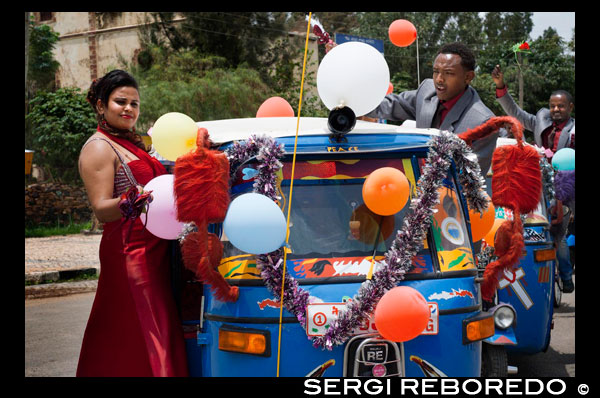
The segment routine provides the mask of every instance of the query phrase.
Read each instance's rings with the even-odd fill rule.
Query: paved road
[[[81,343],[95,293],[96,292],[38,299],[25,300],[25,376],[45,377],[50,376],[75,376]]]
[[[554,317],[554,329],[552,330],[550,346],[546,352],[532,355],[509,355],[508,361],[510,365],[517,366],[519,371],[517,376],[528,377],[575,377],[575,292],[568,294],[563,294],[560,308],[555,308]]]
[[[74,376],[84,330],[94,297],[94,293],[82,293],[67,296],[25,300],[25,376]],[[517,377],[564,377],[575,376],[575,294],[564,294],[561,307],[555,311],[555,326],[552,334],[551,345],[547,352],[534,355],[509,357],[509,364],[520,368]]]

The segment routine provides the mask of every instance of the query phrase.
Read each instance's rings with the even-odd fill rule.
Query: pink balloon
[[[294,117],[294,111],[290,104],[283,98],[275,96],[277,97],[272,97],[263,102],[263,103],[259,108],[256,115],[257,118],[262,117]]]
[[[185,224],[177,220],[176,206],[173,189],[174,177],[172,174],[165,174],[155,178],[148,182],[144,188],[145,191],[152,191],[153,200],[149,203],[147,214],[142,213],[140,217],[142,222],[151,233],[156,236],[163,239],[172,240],[176,239],[181,233]]]
[[[152,135],[152,127],[149,127],[151,128],[147,131],[147,135],[151,137]]]

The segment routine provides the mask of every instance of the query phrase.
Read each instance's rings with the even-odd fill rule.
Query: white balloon
[[[362,116],[376,108],[384,98],[389,87],[390,77],[389,68],[382,54],[372,46],[361,42],[346,42],[335,47],[326,54],[319,66],[317,77],[317,87],[320,98],[329,110],[342,105],[350,107],[354,112],[356,116]]]

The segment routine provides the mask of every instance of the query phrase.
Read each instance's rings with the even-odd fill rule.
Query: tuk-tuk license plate
[[[346,303],[315,303],[307,305],[307,335],[312,337],[317,336],[323,336],[333,321],[345,307]],[[439,323],[438,318],[438,304],[434,302],[428,302],[430,312],[430,316],[426,327],[421,334],[424,335],[434,335],[438,334],[438,327]],[[352,335],[366,334],[371,333],[376,333],[377,331],[373,315],[360,326],[353,331]]]

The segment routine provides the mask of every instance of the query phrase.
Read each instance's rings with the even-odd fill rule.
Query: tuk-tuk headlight
[[[514,310],[511,306],[507,305],[500,305],[494,309],[494,320],[496,327],[502,329],[506,329],[514,323],[516,318],[516,314]]]
[[[222,325],[219,330],[218,346],[220,350],[248,354],[263,356],[270,356],[270,334],[268,330],[253,329],[237,327],[230,325]]]

